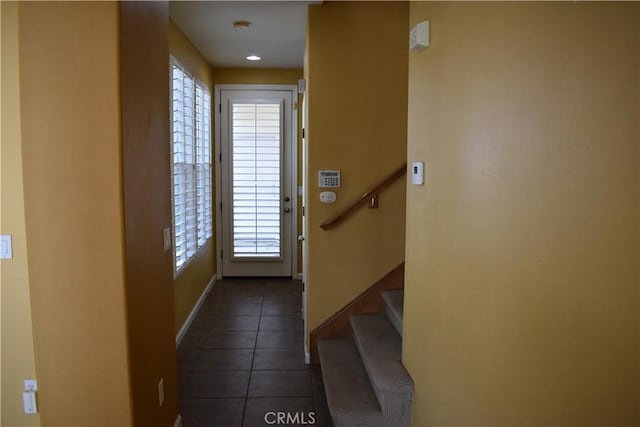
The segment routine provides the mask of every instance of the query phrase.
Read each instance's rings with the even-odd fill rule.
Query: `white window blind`
[[[197,223],[197,236],[198,246],[202,246],[212,234],[212,191],[211,168],[211,145],[210,134],[211,124],[210,120],[211,114],[211,99],[210,94],[204,86],[196,84],[196,155],[197,175],[196,179],[197,195],[197,210],[198,214]]]
[[[232,163],[233,207],[232,211],[233,223],[233,256],[238,257],[281,257],[281,188],[282,142],[281,119],[282,109],[280,104],[232,103]]]
[[[204,85],[197,81],[174,60],[172,60],[172,142],[172,176],[173,226],[175,271],[181,269],[195,254],[198,248],[203,245],[212,234],[211,181],[210,104],[210,92]]]

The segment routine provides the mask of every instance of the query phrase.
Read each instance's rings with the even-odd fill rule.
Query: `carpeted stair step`
[[[382,293],[382,297],[385,303],[386,309],[386,314],[392,324],[402,337],[403,321],[403,311],[404,291],[400,290],[395,291],[386,291]]]
[[[409,426],[408,417],[388,416],[383,415],[356,347],[352,339],[323,339],[318,342],[318,349],[328,406],[335,427],[376,426],[386,426],[390,427]]]
[[[413,381],[403,366],[401,360],[402,340],[385,315],[381,314],[374,315],[355,315],[350,317],[354,340],[368,375],[370,382],[382,411],[385,415],[405,417],[409,418],[414,389]]]

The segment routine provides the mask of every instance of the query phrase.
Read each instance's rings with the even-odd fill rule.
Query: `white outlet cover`
[[[24,380],[24,388],[25,392],[33,391],[34,392],[38,390],[37,381],[35,380]]]
[[[24,413],[27,414],[33,414],[37,413],[37,406],[36,401],[35,392],[23,392],[23,403]]]
[[[12,250],[12,235],[0,235],[0,259],[13,259]]]
[[[170,227],[168,227],[163,229],[163,249],[165,252],[171,249],[172,246],[171,231]]]
[[[159,406],[162,407],[165,398],[164,387],[164,383],[163,379],[161,379],[158,384],[158,392],[159,402]]]

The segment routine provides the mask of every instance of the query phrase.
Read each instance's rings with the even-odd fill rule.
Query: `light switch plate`
[[[12,251],[12,239],[11,235],[0,235],[0,259],[11,259],[13,258]]]
[[[165,252],[172,248],[171,236],[171,231],[170,227],[168,227],[163,229],[163,247]]]
[[[158,384],[158,391],[159,405],[161,408],[163,404],[165,399],[164,382],[163,378],[161,378]]]

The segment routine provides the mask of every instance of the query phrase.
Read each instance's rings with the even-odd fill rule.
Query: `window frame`
[[[176,58],[170,54],[169,68],[170,82],[170,136],[169,140],[170,160],[171,191],[172,245],[173,270],[175,278],[196,258],[202,247],[206,246],[213,236],[213,186],[212,107],[212,98],[211,89],[203,81],[199,79]],[[193,137],[192,142],[193,163],[187,163],[184,158],[182,164],[190,164],[193,170],[192,176],[193,200],[195,213],[193,217],[193,242],[195,246],[193,253],[189,254],[188,249],[190,245],[189,234],[185,229],[185,243],[186,259],[179,267],[177,264],[176,229],[176,217],[175,168],[174,153],[175,149],[174,132],[175,128],[174,115],[174,67],[179,69],[182,73],[193,81],[191,99]],[[204,178],[206,182],[204,198],[205,203],[205,209],[198,209],[199,205],[198,184],[202,175],[199,171],[202,164],[208,172]],[[198,119],[196,94],[199,88],[202,92],[203,110],[201,116],[205,120],[208,111],[209,119],[202,121],[202,138],[198,138]],[[202,144],[207,151],[205,158],[199,163],[198,152]],[[203,220],[205,227],[204,237],[202,240],[199,227]],[[183,105],[183,117],[187,106]],[[208,110],[205,106],[208,97]],[[185,182],[182,186],[186,186],[190,183]],[[186,145],[186,137],[183,141]],[[187,203],[186,197],[183,203]],[[185,97],[183,93],[183,104]],[[207,200],[210,206],[206,205]]]

